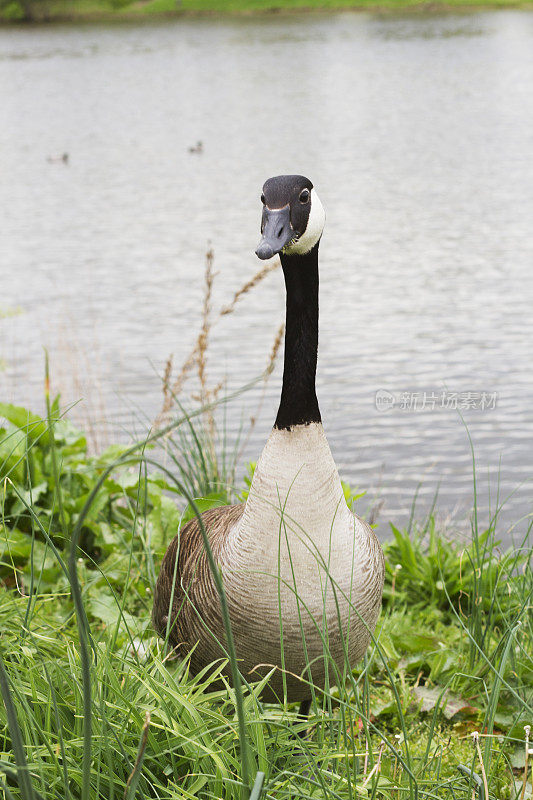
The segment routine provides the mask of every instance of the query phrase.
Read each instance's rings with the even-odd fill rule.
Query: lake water
[[[209,241],[215,252],[214,314],[261,265],[253,253],[259,236],[261,185],[268,176],[290,171],[306,174],[314,181],[329,216],[321,247],[321,317],[318,393],[326,429],[342,476],[384,502],[380,518],[384,535],[388,519],[405,523],[418,483],[421,512],[439,487],[439,510],[462,522],[472,502],[472,457],[462,413],[475,447],[481,505],[494,505],[498,479],[502,498],[513,492],[505,508],[502,532],[532,510],[533,446],[532,373],[533,311],[533,12],[499,11],[465,14],[386,16],[350,13],[183,20],[131,25],[0,29],[1,126],[0,339],[2,399],[42,409],[43,345],[50,349],[54,385],[67,401],[86,398],[72,413],[91,418],[100,444],[141,429],[161,408],[160,376],[170,353],[178,365],[193,347],[200,323],[205,251]],[[213,383],[225,376],[229,390],[244,384],[262,372],[285,308],[282,275],[276,271],[212,327],[208,366]],[[232,402],[229,414],[229,437],[253,414],[258,419],[242,458],[256,458],[275,416],[282,374],[279,362],[258,411],[260,387]],[[68,151],[70,163],[49,163],[46,158]],[[188,153],[197,140],[203,141],[203,154]]]

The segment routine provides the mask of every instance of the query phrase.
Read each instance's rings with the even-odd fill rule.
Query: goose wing
[[[161,637],[165,638],[169,629],[169,643],[180,650],[184,654],[190,650],[197,640],[199,616],[206,622],[219,619],[219,597],[210,571],[199,521],[196,517],[187,523],[171,542],[165,554],[155,588],[152,620],[154,628]],[[214,557],[217,562],[228,533],[242,515],[245,504],[237,504],[209,509],[201,515]]]

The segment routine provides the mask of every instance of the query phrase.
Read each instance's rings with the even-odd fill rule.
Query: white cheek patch
[[[308,253],[317,243],[323,231],[325,220],[325,212],[321,202],[315,190],[311,189],[311,206],[310,213],[306,229],[300,238],[293,244],[285,248],[285,252],[292,254],[298,254],[302,255]]]

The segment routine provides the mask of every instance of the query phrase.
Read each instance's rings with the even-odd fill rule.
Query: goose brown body
[[[288,701],[304,701],[310,694],[309,681],[318,687],[324,686],[326,670],[331,684],[337,683],[334,661],[342,676],[345,663],[355,665],[366,651],[380,611],[383,580],[383,567],[381,549],[371,530],[367,529],[370,546],[368,573],[375,571],[376,580],[368,589],[366,609],[361,609],[361,621],[356,613],[352,613],[352,634],[340,630],[336,615],[328,621],[323,618],[320,596],[314,609],[301,609],[302,620],[285,605],[283,612],[283,660],[279,620],[274,603],[267,603],[267,609],[275,612],[265,616],[265,606],[243,590],[237,595],[226,588],[229,610],[241,674],[252,683],[277,666],[262,695],[263,699],[282,703],[285,690]],[[185,657],[190,652],[190,672],[195,674],[224,657],[225,640],[218,593],[208,565],[198,520],[194,519],[189,522],[168,548],[158,579],[153,614],[153,624],[160,636],[165,639],[174,574],[176,581],[171,609],[168,641],[178,655]],[[245,505],[239,504],[210,510],[202,515],[215,557],[220,556],[223,546],[227,523],[242,516]],[[325,660],[321,629],[327,628],[330,656]],[[226,668],[225,675],[231,681],[231,672]],[[339,596],[340,607],[344,605]]]
[[[340,481],[321,423],[280,431],[274,429],[256,467],[247,503],[212,509],[201,515],[215,559],[221,567],[240,671],[250,681],[257,680],[277,666],[262,697],[272,700],[304,700],[309,694],[309,682],[323,687],[328,672],[330,684],[336,683],[346,664],[354,665],[365,653],[380,611],[384,572],[382,551],[373,530],[347,508]],[[169,626],[169,643],[183,654],[191,652],[191,670],[194,674],[223,656],[224,636],[218,593],[208,565],[199,523],[195,518],[174,538],[167,551],[156,586],[153,623],[163,639]],[[286,467],[283,475],[277,474],[280,458]]]
[[[222,657],[220,646],[212,637],[220,638],[223,627],[218,593],[208,563],[198,519],[194,518],[188,522],[174,538],[166,551],[156,585],[152,617],[153,625],[162,638],[166,638],[167,626],[169,630],[168,641],[178,655],[186,656],[198,641],[198,646],[192,651],[190,661],[191,671],[195,674],[208,664]],[[201,514],[215,560],[220,562],[228,529],[241,518],[244,510],[244,503],[211,509]]]
[[[285,176],[267,181],[264,187],[263,237],[257,252],[262,259],[280,251],[287,292],[287,305],[283,389],[276,422],[258,462],[246,503],[215,508],[202,515],[214,557],[221,570],[240,671],[251,682],[274,670],[263,693],[265,700],[309,700],[311,682],[318,687],[336,683],[365,654],[380,611],[384,577],[383,553],[373,530],[347,507],[340,479],[323,429],[315,389],[318,336],[318,245],[323,225],[323,209],[308,180],[301,176]],[[190,653],[190,667],[193,674],[224,657],[225,640],[218,592],[211,574],[199,524],[196,519],[188,523],[167,548],[156,586],[152,619],[155,629],[182,655]]]

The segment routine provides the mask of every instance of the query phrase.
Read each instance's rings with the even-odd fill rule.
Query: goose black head
[[[302,175],[283,175],[270,178],[264,184],[261,199],[263,206],[261,225],[262,237],[256,251],[256,255],[263,260],[270,258],[277,253],[303,255],[311,250],[320,240],[325,222],[325,212],[311,181]]]

